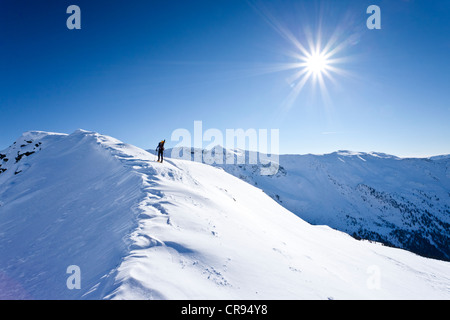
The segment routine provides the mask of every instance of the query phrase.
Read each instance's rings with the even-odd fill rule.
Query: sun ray
[[[309,83],[313,93],[319,88],[319,93],[322,97],[325,104],[332,102],[328,85],[339,85],[335,76],[344,76],[351,75],[348,71],[336,65],[343,65],[350,61],[349,57],[344,55],[345,49],[352,45],[358,37],[354,32],[345,28],[345,24],[334,29],[330,34],[326,34],[325,21],[322,16],[323,12],[322,7],[317,17],[318,19],[313,29],[310,24],[306,23],[301,26],[299,35],[280,20],[276,19],[272,11],[261,5],[251,5],[276,32],[290,45],[290,49],[285,49],[283,53],[294,62],[291,63],[281,64],[271,70],[275,71],[286,72],[291,70],[295,71],[285,79],[291,87],[290,92],[282,104],[287,111],[294,105],[297,98]],[[304,19],[305,22],[310,19]]]

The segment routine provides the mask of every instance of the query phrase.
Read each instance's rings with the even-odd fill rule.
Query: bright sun
[[[314,95],[317,88],[325,104],[330,105],[332,101],[327,87],[329,83],[337,85],[336,76],[350,76],[349,70],[342,69],[342,65],[350,61],[349,57],[345,55],[345,49],[360,37],[357,33],[353,34],[348,30],[341,28],[337,28],[334,32],[325,34],[322,31],[322,23],[318,24],[315,30],[307,25],[303,25],[300,29],[296,26],[295,30],[302,31],[297,35],[286,25],[279,21],[265,8],[254,7],[261,14],[268,24],[286,40],[291,47],[285,52],[286,56],[290,58],[290,62],[275,64],[262,71],[265,73],[284,71],[290,70],[292,73],[284,79],[290,87],[290,91],[282,103],[285,109],[288,110],[293,106],[297,98],[305,87],[309,88]]]
[[[326,71],[329,62],[326,57],[323,53],[314,53],[305,59],[305,66],[308,71],[315,75],[317,75],[321,74]]]

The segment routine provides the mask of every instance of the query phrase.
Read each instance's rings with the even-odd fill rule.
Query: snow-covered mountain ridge
[[[0,153],[4,155],[0,177],[0,298],[51,299],[408,299],[450,299],[450,266],[448,262],[424,258],[406,251],[354,239],[346,234],[323,226],[312,226],[283,207],[259,189],[217,168],[196,162],[168,159],[163,164],[155,162],[153,154],[98,133],[79,130],[69,135],[27,132],[14,145]],[[66,271],[69,266],[78,266],[80,271],[80,288],[70,288],[67,284],[70,275]]]
[[[260,188],[283,206],[308,222],[314,224],[326,225],[345,232],[355,237],[381,242],[388,245],[406,249],[424,256],[450,261],[450,158],[446,155],[429,158],[402,158],[382,153],[373,152],[369,153],[341,150],[330,154],[316,155],[279,155],[276,174],[270,175],[262,174],[260,163],[251,163],[248,159],[259,159],[260,154],[239,150],[226,150],[216,146],[213,150],[181,148],[167,150],[166,155],[178,157],[199,152],[207,156],[212,152],[223,154],[221,164],[214,164],[231,174]]]

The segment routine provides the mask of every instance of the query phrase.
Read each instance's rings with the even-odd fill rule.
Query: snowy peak
[[[16,175],[22,172],[29,166],[26,159],[30,156],[42,150],[48,142],[66,136],[65,134],[53,133],[38,131],[28,131],[23,134],[8,148],[0,152],[0,174],[6,174],[9,169],[9,174],[13,174]]]
[[[430,157],[427,159],[434,160],[449,160],[450,158],[450,154],[447,154],[443,155],[439,155]]]
[[[369,153],[364,152],[360,152],[345,150],[340,150],[338,151],[330,154],[336,154],[337,156],[352,157],[365,157],[363,156],[371,157],[386,158],[401,159],[395,156],[379,152],[367,152]]]

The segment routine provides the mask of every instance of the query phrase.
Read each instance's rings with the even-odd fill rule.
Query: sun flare
[[[347,24],[342,22],[338,27],[329,29],[324,26],[322,16],[318,18],[319,23],[315,27],[305,23],[300,25],[290,26],[275,17],[266,7],[255,5],[254,8],[275,31],[286,41],[289,46],[283,53],[289,60],[284,62],[274,64],[262,69],[260,73],[285,72],[290,72],[285,79],[290,88],[286,97],[282,103],[283,108],[287,111],[293,107],[297,99],[305,88],[314,96],[319,95],[326,106],[332,105],[332,97],[329,88],[340,85],[338,81],[341,76],[352,76],[351,72],[344,66],[351,61],[347,49],[357,42],[360,37],[359,33],[346,28]]]
[[[297,61],[285,65],[285,71],[290,69],[295,71],[287,80],[292,89],[286,100],[286,105],[289,109],[293,105],[296,99],[300,94],[304,87],[310,83],[310,87],[315,93],[315,88],[318,88],[323,101],[330,105],[331,99],[328,89],[327,83],[336,83],[335,76],[342,75],[348,75],[348,72],[336,66],[346,60],[346,58],[338,55],[345,45],[345,42],[338,42],[336,38],[332,38],[323,45],[320,34],[316,39],[309,38],[306,47],[293,37],[291,38],[292,42],[296,49],[290,56]]]
[[[327,68],[329,64],[328,60],[323,53],[314,53],[305,59],[305,66],[308,71],[315,75],[322,74]]]

